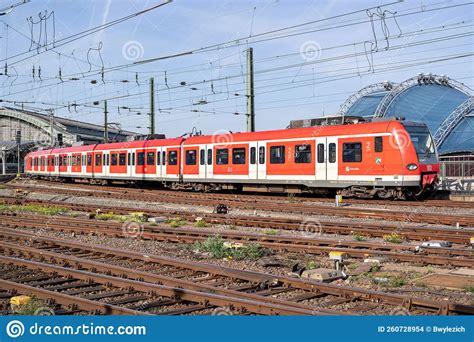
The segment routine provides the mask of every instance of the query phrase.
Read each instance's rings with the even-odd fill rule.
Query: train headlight
[[[413,171],[418,169],[418,165],[416,164],[411,163],[413,164],[408,164],[407,167],[408,170]]]

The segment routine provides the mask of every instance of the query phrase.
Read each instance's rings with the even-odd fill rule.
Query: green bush
[[[265,255],[271,254],[269,250],[258,245],[259,244],[252,243],[239,248],[229,247],[225,245],[225,240],[218,236],[212,236],[214,237],[209,237],[206,241],[202,242],[195,243],[193,247],[195,251],[208,253],[214,258],[222,259],[223,258],[230,258],[239,260],[246,259],[256,259]]]
[[[400,243],[403,241],[403,237],[400,235],[396,233],[390,233],[392,234],[384,235],[383,238],[386,242],[396,243]]]
[[[197,221],[195,222],[195,226],[201,228],[208,227],[209,225],[206,221],[202,220]]]
[[[170,225],[171,227],[176,228],[180,227],[187,224],[187,221],[180,218],[181,217],[178,217],[174,218],[170,218],[165,221],[165,223]]]
[[[64,208],[55,206],[48,207],[50,206],[30,205],[10,205],[2,204],[0,207],[0,211],[8,211],[6,210],[13,211],[26,212],[44,215],[50,215],[50,216],[62,214],[67,212],[68,210]]]

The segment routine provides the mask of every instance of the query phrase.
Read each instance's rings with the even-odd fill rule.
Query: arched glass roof
[[[348,108],[344,115],[359,116],[369,116],[374,115],[388,117],[392,116],[403,117],[408,121],[420,121],[426,123],[433,135],[443,122],[464,102],[470,97],[471,90],[462,84],[446,77],[427,74],[421,75],[411,78],[394,87],[391,91],[380,91],[367,94],[360,97]],[[441,154],[456,152],[474,152],[474,116],[468,114],[450,131],[447,137],[438,148]]]
[[[384,116],[388,117],[393,116],[403,116],[406,120],[413,121],[421,121],[426,123],[433,134],[446,117],[468,98],[468,95],[456,89],[443,85],[427,84],[425,85],[417,85],[407,89],[395,98],[386,111]]]
[[[445,142],[441,145],[441,153],[468,152],[474,152],[474,116],[467,116],[454,128],[450,135],[446,138]]]
[[[350,108],[345,115],[349,116],[353,115],[358,116],[372,116],[379,103],[383,97],[388,93],[386,92],[378,92],[380,93],[370,94],[362,97],[357,100]]]

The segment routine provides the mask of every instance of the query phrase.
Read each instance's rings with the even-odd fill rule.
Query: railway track
[[[88,186],[84,187],[84,190],[80,190],[69,187],[61,188],[46,188],[41,186],[21,185],[21,188],[26,190],[69,195],[74,196],[89,196],[101,198],[122,199],[137,201],[158,202],[192,205],[216,206],[219,204],[225,204],[233,208],[252,210],[281,212],[297,214],[337,216],[352,218],[361,218],[380,219],[394,221],[405,221],[456,226],[457,225],[470,227],[474,226],[474,216],[466,215],[451,215],[418,213],[398,211],[367,208],[349,208],[345,207],[339,208],[330,207],[322,205],[299,203],[276,203],[271,200],[262,201],[256,199],[252,201],[242,200],[239,196],[235,195],[228,196],[226,199],[216,198],[215,194],[199,193],[179,193],[168,191],[162,191],[153,195],[134,190],[129,191],[105,191],[101,190],[91,191],[86,191],[94,188]],[[14,189],[18,186],[8,185]]]
[[[114,184],[112,185],[93,185],[85,183],[77,183],[73,184],[67,183],[61,183],[61,185],[70,188],[81,186],[88,190],[122,193],[139,193],[146,196],[163,196],[186,197],[199,199],[202,193],[198,193],[189,191],[178,191],[162,189],[147,185],[140,185],[140,187],[133,185]],[[316,203],[321,202],[334,203],[334,198],[324,197],[310,197],[310,195],[299,195],[285,196],[273,194],[259,194],[239,193],[222,192],[218,193],[206,193],[207,198],[224,201],[230,199],[236,199],[247,202],[265,202],[269,201],[281,203]],[[433,199],[406,201],[396,201],[373,199],[364,199],[344,198],[344,203],[351,204],[359,204],[390,205],[415,207],[417,206],[465,208],[472,209],[474,204],[467,202],[459,202],[448,200]],[[58,184],[51,181],[38,181],[39,185],[43,184],[45,185]],[[21,179],[18,184],[22,186]]]
[[[247,243],[257,243],[261,246],[276,251],[282,251],[301,252],[319,255],[326,255],[331,251],[339,251],[346,252],[350,257],[359,258],[364,258],[368,256],[383,256],[395,261],[450,266],[471,267],[474,262],[472,250],[453,248],[426,248],[421,251],[417,250],[415,245],[358,241],[348,241],[327,238],[284,236],[271,236],[263,234],[230,231],[226,230],[218,232],[219,236],[225,239]],[[22,213],[12,216],[2,212],[2,226],[13,228],[49,229],[51,230],[103,235],[117,237],[124,237],[124,224],[118,222],[90,220],[67,217],[55,216],[50,219],[45,215],[42,219],[38,215]],[[144,225],[140,234],[140,238],[177,243],[189,243],[202,242],[216,235],[216,231],[199,228],[174,228],[162,226],[154,226]]]
[[[148,255],[95,245],[85,245],[62,239],[54,239],[29,232],[4,229],[0,249],[6,257],[0,257],[0,265],[9,264],[18,267],[33,269],[67,279],[68,282],[56,284],[56,278],[50,278],[49,285],[77,294],[83,289],[91,289],[85,293],[95,293],[94,288],[102,287],[106,284],[117,287],[110,296],[100,290],[96,297],[111,298],[114,304],[130,304],[125,309],[142,312],[158,306],[151,305],[147,296],[158,295],[167,297],[151,303],[163,303],[159,307],[187,303],[186,307],[163,311],[153,312],[157,314],[189,314],[215,307],[224,306],[240,313],[267,314],[310,314],[314,315],[329,314],[379,314],[402,306],[416,314],[474,314],[474,306],[459,304],[447,301],[437,301],[350,287],[319,283],[313,281],[228,268],[206,264]],[[77,289],[75,283],[87,277],[89,283]],[[171,287],[176,291],[172,296],[165,290]],[[121,293],[121,299],[115,300],[114,292]],[[123,293],[124,287],[129,292]]]
[[[395,233],[403,239],[415,241],[442,240],[457,244],[466,245],[470,244],[470,238],[474,236],[474,229],[441,228],[419,227],[401,224],[391,225],[380,225],[365,223],[346,223],[327,221],[321,221],[315,218],[299,219],[233,215],[226,215],[207,213],[200,213],[178,210],[141,210],[152,216],[163,216],[168,218],[179,217],[194,222],[198,217],[211,224],[236,225],[251,227],[299,231],[311,236],[319,236],[323,234],[334,234],[350,236],[357,235],[363,239],[367,237],[373,237],[382,238],[389,234]],[[95,212],[98,206],[65,203],[59,202],[4,198],[0,198],[5,203],[14,203],[35,204],[45,206],[59,206],[73,210],[88,212]],[[135,208],[101,206],[102,212],[113,212],[119,214],[126,214],[138,210]]]

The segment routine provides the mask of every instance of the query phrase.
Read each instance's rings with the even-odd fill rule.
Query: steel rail
[[[282,283],[286,287],[295,288],[316,293],[322,293],[349,298],[354,298],[374,302],[380,302],[392,305],[402,306],[413,309],[419,308],[441,314],[455,313],[468,314],[474,314],[474,306],[448,302],[442,302],[420,298],[403,296],[398,294],[386,293],[366,289],[321,283],[306,279],[302,279],[279,275],[274,275],[245,270],[240,270],[216,265],[173,258],[142,254],[137,252],[97,245],[86,245],[59,238],[51,238],[29,232],[6,229],[3,235],[19,239],[30,240],[34,238],[36,242],[64,247],[80,251],[85,251],[91,253],[98,253],[123,258],[157,264],[164,267],[169,266],[178,269],[185,269],[254,282]]]

